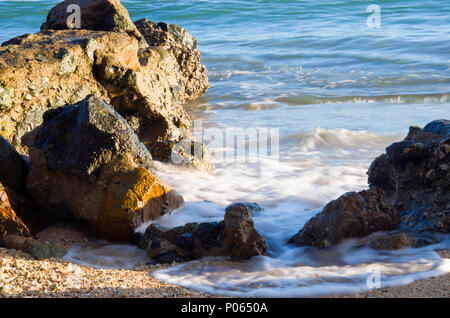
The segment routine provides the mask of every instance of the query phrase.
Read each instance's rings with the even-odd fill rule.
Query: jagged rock
[[[49,11],[46,22],[42,24],[41,31],[52,30],[65,30],[75,28],[99,31],[123,32],[140,40],[143,46],[147,46],[144,39],[131,20],[128,12],[125,7],[121,4],[119,0],[67,0],[58,4]],[[76,19],[69,20],[69,17],[73,17],[75,12],[73,5],[77,5],[80,9],[79,14],[79,25],[76,25]]]
[[[12,208],[9,201],[8,196],[3,185],[0,182],[0,241],[7,235],[13,234],[23,236],[29,236],[30,232],[26,225],[22,221],[16,214]]]
[[[399,228],[400,222],[398,211],[388,202],[382,190],[374,188],[369,190],[365,190],[357,193],[355,192],[346,193],[337,199],[327,204],[322,211],[308,221],[305,225],[289,242],[299,246],[304,245],[309,245],[322,248],[337,244],[348,238],[360,238],[378,231],[385,231],[394,230]]]
[[[191,223],[168,230],[163,229],[152,223],[146,230],[143,236],[138,239],[137,245],[141,248],[145,249],[149,257],[156,262],[161,263],[167,263],[185,261],[201,258],[207,256],[228,256],[238,259],[247,259],[253,256],[262,255],[266,252],[266,246],[264,238],[254,229],[254,225],[249,212],[243,205],[239,205],[226,209],[224,221],[219,222],[197,223]]]
[[[267,249],[264,238],[254,229],[254,224],[250,212],[246,206],[242,204],[237,204],[226,208],[224,220],[225,226],[224,230],[225,240],[225,245],[230,255],[235,258],[243,259],[247,259],[253,256],[264,255]]]
[[[26,163],[22,156],[17,153],[12,145],[5,139],[0,135],[0,181],[4,184],[9,186],[15,190],[24,193],[26,190],[26,181],[28,174],[28,168]]]
[[[371,248],[381,250],[396,250],[415,246],[416,241],[410,234],[403,232],[397,232],[395,233],[390,233],[382,235],[377,236],[369,240],[368,244]]]
[[[395,207],[399,210],[401,218],[401,227],[408,230],[417,232],[432,231],[448,233],[450,229],[450,120],[436,120],[429,123],[422,129],[415,126],[411,127],[407,137],[402,141],[393,144],[386,149],[386,153],[378,157],[372,164],[368,172],[370,186],[382,189]]]
[[[154,219],[178,207],[182,202],[182,198],[172,192],[169,187],[163,184],[150,173],[153,165],[151,155],[138,139],[131,127],[111,106],[94,95],[91,95],[77,104],[48,111],[44,114],[44,121],[35,134],[34,144],[29,144],[31,168],[27,183],[28,190],[36,202],[43,210],[53,214],[58,218],[83,220],[90,224],[102,238],[113,240],[124,241],[131,239],[135,228],[144,222]]]
[[[178,85],[175,90],[175,94],[179,102],[184,103],[193,100],[203,94],[209,88],[209,84],[205,66],[200,63],[200,52],[197,47],[197,40],[191,34],[181,27],[173,24],[159,23],[151,22],[144,18],[135,22],[135,24],[148,43],[150,47],[159,51],[173,56],[178,64],[176,71]]]
[[[124,33],[84,30],[50,30],[41,33],[24,35],[7,41],[0,46],[0,133],[21,153],[27,155],[29,151],[21,140],[42,123],[42,115],[45,111],[79,101],[89,94],[95,94],[109,103],[128,120],[137,134],[156,160],[171,161],[173,151],[181,140],[181,145],[194,142],[189,130],[191,121],[178,100],[177,94],[189,95],[183,92],[184,88],[179,86],[179,65],[174,56],[158,48],[139,49],[138,40]],[[199,156],[190,153],[183,145],[182,157],[186,159],[182,162],[195,166],[203,166],[211,172],[212,166],[202,144]]]

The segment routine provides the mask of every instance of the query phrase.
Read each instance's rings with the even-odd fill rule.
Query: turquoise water
[[[381,9],[381,28],[367,28],[369,1],[190,1],[121,1],[127,7],[133,20],[145,17],[151,20],[180,24],[198,39],[203,63],[207,66],[211,87],[207,94],[186,107],[194,119],[203,119],[203,128],[262,127],[279,129],[279,158],[262,158],[256,163],[215,161],[215,177],[158,163],[160,177],[181,193],[187,202],[185,208],[159,221],[165,226],[170,227],[192,222],[199,222],[223,219],[223,206],[237,200],[257,202],[265,208],[265,212],[254,217],[256,229],[267,239],[269,255],[238,264],[221,259],[207,259],[157,273],[157,277],[163,280],[214,293],[249,296],[301,296],[366,290],[367,265],[378,266],[382,273],[382,286],[404,284],[419,278],[450,272],[450,263],[443,260],[433,251],[433,247],[381,253],[367,249],[354,249],[351,243],[338,247],[331,255],[319,257],[307,249],[287,246],[286,241],[329,201],[348,191],[356,191],[367,187],[367,169],[372,160],[389,144],[404,137],[410,124],[423,125],[434,119],[450,118],[450,1],[376,1]],[[37,32],[48,11],[57,1],[0,1],[0,42],[24,33]],[[92,249],[87,249],[72,252],[86,258]],[[210,151],[224,151],[223,147],[209,145]],[[450,247],[448,238],[439,247]],[[105,251],[97,249],[96,257]]]

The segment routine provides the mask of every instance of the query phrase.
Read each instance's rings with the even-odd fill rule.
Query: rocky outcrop
[[[9,201],[8,196],[3,185],[0,182],[0,245],[6,235],[11,235],[30,236],[30,231],[22,221],[16,214],[12,208]]]
[[[194,141],[190,131],[191,121],[181,105],[201,95],[209,85],[204,67],[200,63],[198,50],[191,44],[196,40],[182,29],[170,36],[170,46],[144,47],[140,33],[130,20],[126,11],[117,0],[74,0],[63,2],[50,11],[49,16],[40,33],[23,35],[3,43],[0,49],[0,132],[21,154],[27,154],[28,150],[22,142],[22,137],[42,123],[42,115],[47,110],[78,102],[90,94],[95,94],[109,103],[126,119],[156,160],[171,162],[173,155],[183,158],[182,163],[212,171],[212,166],[203,145]],[[82,29],[67,29],[67,4],[76,3],[81,7]]]
[[[418,127],[411,127],[407,137],[402,141],[393,144],[386,149],[386,153],[378,157],[372,164],[368,172],[370,186],[382,189],[390,201],[399,210],[401,221],[401,227],[406,230],[418,233],[426,231],[442,232],[446,233],[450,232],[450,120],[436,120],[429,123],[422,129]]]
[[[123,117],[118,114],[111,106],[94,95],[90,95],[79,103],[49,111],[44,114],[44,121],[34,134],[34,142],[29,144],[31,168],[27,182],[28,191],[41,208],[61,219],[73,219],[86,221],[97,231],[100,237],[111,240],[126,241],[132,238],[135,228],[144,222],[155,219],[179,207],[183,199],[152,175],[152,157]]]
[[[316,246],[321,248],[336,244],[347,238],[353,238],[362,237],[378,231],[395,230],[401,229],[415,235],[424,232],[435,232],[450,233],[450,174],[449,170],[450,160],[450,120],[436,120],[427,124],[423,129],[416,126],[411,127],[407,136],[403,141],[392,144],[386,149],[386,153],[378,157],[371,165],[368,172],[368,181],[371,188],[363,192],[346,194],[331,202],[318,214],[306,223],[303,229],[290,239],[291,244]],[[379,237],[368,243],[370,247],[384,249],[396,249],[411,246],[422,246],[436,243],[436,239],[420,236],[416,239],[407,233],[402,232]]]
[[[354,192],[347,193],[335,200],[327,204],[322,211],[308,221],[303,228],[295,236],[290,239],[290,243],[301,246],[308,245],[322,248],[337,244],[348,238],[360,238],[378,231],[383,231],[394,230],[399,227],[400,221],[398,212],[387,200],[382,190],[374,188],[369,190],[365,190],[358,193]]]
[[[118,0],[67,0],[58,4],[49,11],[46,22],[42,24],[41,31],[52,30],[65,30],[74,28],[101,31],[123,32],[140,40],[146,46],[142,36],[131,20],[127,10]]]
[[[225,213],[224,221],[218,222],[200,223],[191,223],[168,230],[163,229],[152,223],[146,230],[143,236],[138,239],[137,245],[141,248],[146,249],[148,256],[157,263],[165,263],[178,262],[197,259],[207,256],[229,256],[235,259],[247,259],[253,256],[264,255],[267,249],[264,238],[256,231],[248,209],[243,204],[232,208],[228,208]]]
[[[16,191],[22,192],[22,193],[26,191],[26,181],[28,174],[28,168],[26,163],[22,156],[17,153],[10,143],[1,136],[0,137],[0,182],[12,188]]]

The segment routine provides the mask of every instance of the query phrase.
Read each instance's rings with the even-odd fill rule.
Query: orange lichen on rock
[[[104,238],[116,241],[128,241],[133,237],[135,228],[144,222],[156,219],[168,212],[178,207],[183,203],[183,199],[175,194],[168,186],[164,184],[147,170],[142,168],[138,168],[130,172],[115,175],[108,186],[104,197],[104,201],[99,211],[97,224],[99,235]]]

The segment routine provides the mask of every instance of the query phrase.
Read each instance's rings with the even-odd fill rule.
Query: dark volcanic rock
[[[365,190],[358,193],[354,192],[347,193],[326,205],[323,210],[307,222],[302,230],[295,235],[289,242],[297,245],[309,245],[321,248],[337,244],[348,238],[360,238],[378,231],[383,231],[394,230],[398,228],[400,223],[398,211],[387,201],[385,195],[380,189],[374,188],[369,190]]]
[[[76,219],[88,222],[104,239],[126,241],[132,238],[135,227],[146,221],[155,219],[182,205],[182,199],[151,174],[152,162],[151,156],[143,144],[141,144],[131,127],[111,106],[94,95],[91,95],[77,104],[49,111],[44,114],[44,123],[39,127],[33,144],[29,144],[31,168],[27,183],[28,190],[38,205],[45,211],[63,219]]]
[[[0,136],[0,181],[6,185],[17,191],[22,193],[26,191],[26,181],[28,174],[28,168],[26,163],[22,156],[17,153],[13,147],[7,140]]]
[[[370,186],[382,189],[392,203],[400,211],[402,228],[416,232],[431,231],[450,233],[450,120],[436,120],[429,123],[422,129],[415,127],[411,127],[408,136],[402,141],[393,144],[386,149],[386,153],[378,157],[372,164],[368,172]]]
[[[244,205],[238,205],[231,208],[227,208],[225,215],[225,220],[220,222],[199,223],[191,223],[168,230],[164,230],[153,224],[148,227],[142,237],[138,240],[137,245],[141,248],[146,249],[148,256],[158,263],[170,263],[174,261],[184,261],[201,258],[207,256],[228,256],[238,259],[247,259],[253,256],[262,255],[266,252],[266,246],[264,238],[254,229],[254,225],[249,212]]]

